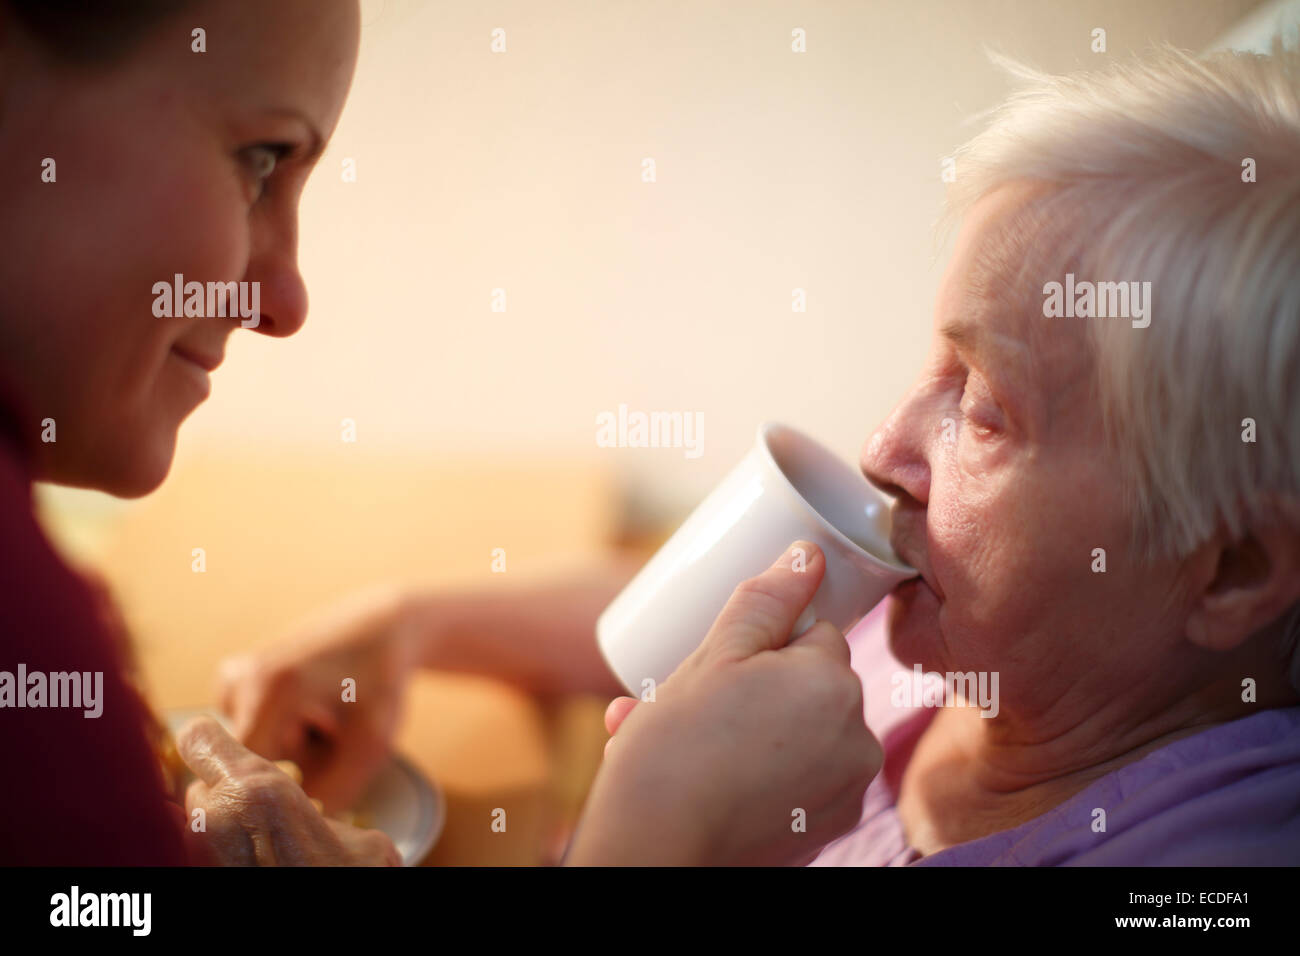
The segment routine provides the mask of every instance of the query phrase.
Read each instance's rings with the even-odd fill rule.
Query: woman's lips
[[[174,347],[170,353],[171,357],[177,360],[178,365],[194,383],[205,399],[211,391],[211,383],[209,375],[209,368],[203,364],[202,360],[185,351]],[[219,360],[210,367],[215,368]]]
[[[931,607],[936,609],[943,604],[942,600],[930,585],[921,577],[914,577],[896,586],[889,596],[901,606],[915,610],[926,607]]]
[[[903,589],[913,585],[923,585],[937,599],[940,595],[938,589],[932,584],[928,568],[925,563],[916,561],[910,554],[910,549],[894,546],[894,551],[902,560],[917,571],[917,576],[910,578],[896,587],[894,592],[899,592]]]
[[[214,371],[221,363],[223,357],[219,355],[209,355],[177,345],[171,349],[176,354],[187,361],[197,365],[206,372]]]
[[[902,596],[906,596],[910,595],[920,588],[924,587],[933,593],[922,577],[918,576],[909,579],[895,586],[893,593]]]

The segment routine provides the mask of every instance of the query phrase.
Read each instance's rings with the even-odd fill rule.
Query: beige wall
[[[609,464],[648,502],[670,512],[691,502],[739,457],[761,419],[778,418],[807,428],[850,457],[911,381],[925,351],[939,267],[930,233],[941,202],[939,160],[972,131],[962,121],[996,102],[1008,87],[980,51],[982,43],[1056,71],[1093,65],[1160,39],[1199,49],[1256,4],[1251,0],[920,2],[629,2],[568,0],[458,3],[388,0],[366,4],[363,49],[351,101],[303,203],[301,260],[313,300],[308,324],[293,341],[236,335],[210,402],[193,417],[181,442],[181,458],[231,448],[338,448],[341,418],[354,418],[362,446],[451,454],[472,450],[531,460],[580,456]],[[594,445],[595,415],[624,403],[635,409],[701,412],[704,455],[690,460],[679,450],[603,450]],[[1108,55],[1088,51],[1093,27],[1108,30]],[[506,289],[508,312],[489,311],[492,288]],[[789,51],[794,27],[807,30],[807,54]],[[493,27],[506,30],[507,53],[488,50]],[[807,289],[808,312],[790,311],[794,287]],[[656,159],[658,182],[641,182],[642,158]],[[345,156],[356,161],[357,182],[340,181]]]

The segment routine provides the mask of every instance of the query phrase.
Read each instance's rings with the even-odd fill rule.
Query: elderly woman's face
[[[967,217],[937,298],[934,346],[918,382],[863,448],[861,466],[868,478],[899,495],[894,531],[895,548],[923,575],[894,591],[889,618],[891,648],[900,661],[938,671],[999,671],[1002,705],[1045,711],[1070,691],[1096,701],[1122,672],[1144,681],[1150,666],[1178,640],[1182,597],[1172,565],[1134,566],[1120,476],[1105,450],[1082,321],[1041,316],[1042,284],[1062,276],[1030,276],[1019,286],[999,264],[1021,262],[1015,227],[1002,231],[1029,193],[1011,186],[984,198]],[[1094,572],[1094,549],[1105,549],[1105,573]]]
[[[212,317],[204,295],[204,316],[156,317],[157,282],[246,282],[244,303],[252,305],[252,283],[259,283],[260,333],[288,336],[302,325],[307,297],[297,265],[297,206],[317,150],[337,122],[354,67],[359,27],[356,0],[206,0],[152,34],[122,62],[94,72],[62,66],[7,24],[0,24],[3,55],[0,73],[0,202],[7,226],[0,250],[0,325],[6,373],[14,377],[36,420],[54,418],[56,442],[42,445],[42,476],[123,494],[143,494],[161,481],[170,465],[178,426],[209,394],[209,370],[221,361],[229,335],[252,319]],[[193,28],[206,31],[206,51],[192,50]],[[43,160],[54,160],[54,181],[42,181]]]

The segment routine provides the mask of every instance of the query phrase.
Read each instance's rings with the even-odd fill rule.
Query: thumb
[[[218,721],[208,716],[199,716],[188,722],[176,736],[176,747],[183,760],[201,781],[208,786],[217,786],[225,779],[238,777],[273,766],[268,761],[249,750],[232,737]]]
[[[812,599],[825,573],[825,559],[819,548],[811,542],[797,540],[777,561],[761,574],[742,583],[736,588],[700,647],[700,653],[719,654],[734,659],[744,659],[764,650],[775,649],[786,645],[802,612]]]

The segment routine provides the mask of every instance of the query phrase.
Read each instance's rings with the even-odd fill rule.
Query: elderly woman
[[[1300,864],[1300,429],[1300,64],[1294,54],[1220,56],[1201,62],[1167,51],[1099,77],[1035,78],[958,157],[955,208],[968,214],[937,300],[935,344],[919,382],[864,447],[863,473],[898,496],[893,543],[922,575],[894,593],[888,616],[888,648],[898,661],[938,673],[1000,671],[1000,709],[993,720],[965,706],[926,712],[873,707],[868,723],[886,741],[886,771],[870,789],[863,825],[822,854],[822,863],[1045,864]],[[1130,283],[1129,311],[1087,304],[1089,283]],[[866,647],[860,667],[878,682],[884,649]],[[1073,319],[1050,300],[1072,284],[1077,289]]]
[[[896,496],[895,549],[921,572],[851,634],[852,662],[866,691],[866,722],[884,743],[885,765],[867,791],[859,825],[820,853],[819,864],[1260,864],[1300,862],[1300,429],[1300,66],[1294,53],[1217,56],[1200,61],[1168,49],[1105,73],[1053,79],[1023,71],[1030,84],[1006,103],[990,128],[957,156],[952,211],[966,218],[938,296],[933,351],[915,387],[864,446],[862,472]],[[293,716],[326,701],[304,688],[360,647],[372,661],[412,643],[423,663],[505,674],[600,673],[589,689],[608,686],[591,644],[511,643],[508,622],[484,601],[419,596],[385,612],[350,617],[232,670],[226,701],[251,736],[292,739]],[[655,722],[699,667],[694,658],[661,689],[669,704],[615,700],[606,718],[614,737],[569,860],[581,863],[610,836],[591,820],[612,804],[646,802],[626,784],[628,763],[653,758]],[[998,677],[996,707],[932,706],[898,691],[915,667],[938,674]],[[771,608],[791,621],[806,598],[769,572]],[[740,785],[725,773],[700,766],[720,796]],[[781,785],[785,768],[773,759],[753,783]],[[513,647],[507,666],[483,647]],[[796,692],[788,686],[768,689],[769,701]],[[283,691],[271,709],[267,687]],[[713,797],[697,787],[701,809]]]
[[[356,0],[0,0],[0,389],[0,841],[0,864],[394,863],[397,854],[386,835],[339,824],[318,812],[302,789],[270,761],[320,722],[315,710],[254,753],[209,719],[195,721],[178,737],[179,752],[196,776],[181,807],[167,802],[146,732],[146,710],[123,677],[123,654],[92,591],[56,554],[32,516],[31,481],[42,479],[132,496],[153,490],[169,470],[179,426],[207,396],[230,335],[245,331],[283,339],[299,329],[306,318],[306,290],[295,259],[299,194],[340,115],[356,59],[359,16]],[[606,775],[612,799],[587,813],[582,858],[590,863],[657,858],[679,862],[803,860],[851,826],[882,755],[865,725],[844,637],[827,624],[815,627],[788,648],[778,648],[825,568],[815,553],[803,575],[782,564],[738,594],[658,709],[635,720],[621,771]],[[529,663],[515,639],[527,605],[556,619],[533,629],[538,644],[576,646],[616,583],[599,579],[498,605],[482,617],[482,633],[508,628],[514,649],[485,642],[471,655],[548,683],[559,667]],[[400,675],[417,660],[417,642],[356,643],[346,661],[364,696],[395,698]],[[363,729],[391,730],[391,710],[349,711],[344,734],[325,726],[325,752],[360,776],[379,752]],[[184,302],[161,302],[178,273],[188,282],[237,287],[239,308],[184,291]],[[286,692],[256,714],[263,721],[293,714],[306,699]],[[576,680],[616,687],[598,660],[569,668]],[[671,832],[646,826],[646,802],[676,773],[681,781],[650,808]],[[788,807],[807,808],[808,833],[791,834]],[[682,726],[720,728],[683,745]],[[719,793],[707,770],[722,771],[736,785]],[[307,784],[334,800],[327,778],[316,772]],[[806,747],[779,749],[790,732],[807,738]],[[774,684],[798,690],[773,699]]]

